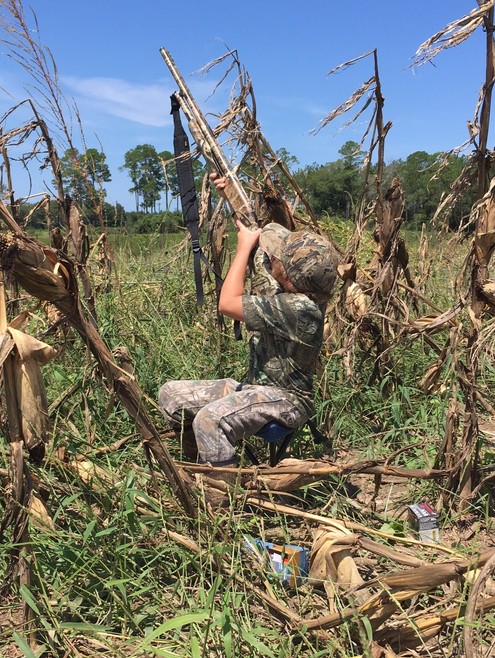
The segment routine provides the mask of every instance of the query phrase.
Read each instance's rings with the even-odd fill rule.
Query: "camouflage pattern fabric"
[[[250,353],[248,383],[274,386],[283,390],[290,401],[308,416],[312,414],[313,379],[323,339],[325,305],[318,305],[304,294],[283,293],[271,296],[243,295],[243,311],[246,328],[253,333],[250,339]]]
[[[251,294],[243,295],[243,314],[247,330],[251,332],[248,382],[242,385],[232,379],[171,381],[162,386],[159,393],[159,402],[165,416],[174,428],[185,426],[189,437],[192,426],[201,460],[213,463],[230,461],[235,455],[235,445],[245,437],[254,434],[270,421],[276,421],[287,427],[296,429],[304,423],[312,412],[312,381],[323,339],[325,304],[318,304],[305,294],[285,293],[271,274],[270,261],[266,254],[273,253],[267,249],[255,251],[251,276]],[[262,237],[268,227],[266,244],[282,248],[295,235],[297,248],[289,251],[295,264],[294,274],[301,286],[315,284],[325,300],[329,296],[335,280],[336,264],[333,251],[327,253],[328,241],[308,232],[280,234],[280,225],[269,224],[263,231]],[[316,264],[317,277],[312,276],[311,267]],[[290,268],[290,260],[284,266]],[[320,283],[318,276],[324,277]]]
[[[164,384],[159,391],[159,403],[165,416],[172,426],[176,427],[183,422],[186,427],[191,425],[195,436],[201,461],[213,463],[230,461],[235,455],[235,445],[245,437],[253,435],[267,423],[274,420],[290,428],[298,428],[307,420],[307,416],[287,398],[286,392],[272,386],[242,385],[232,378],[218,380],[189,380],[171,381]]]
[[[254,295],[274,295],[283,292],[281,285],[275,280],[271,274],[271,268],[269,256],[258,248],[254,254],[252,266],[250,273],[250,292]]]
[[[323,236],[307,230],[292,232],[278,224],[271,223],[264,227],[259,240],[260,248],[265,252],[278,258],[282,263],[289,279],[300,292],[322,296],[328,300],[331,296],[334,288],[337,273],[338,257],[333,245]]]

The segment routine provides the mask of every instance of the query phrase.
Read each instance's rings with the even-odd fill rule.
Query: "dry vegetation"
[[[365,85],[323,120],[322,127],[343,112],[371,116],[362,142],[369,144],[367,184],[356,207],[352,233],[343,240],[315,216],[306,197],[258,129],[252,83],[233,51],[210,66],[229,65],[225,77],[234,76],[230,107],[220,118],[215,133],[235,142],[241,165],[250,175],[248,189],[261,222],[279,221],[331,233],[341,257],[339,291],[328,313],[327,341],[318,381],[318,421],[330,432],[334,447],[312,445],[309,435],[298,438],[292,456],[273,468],[242,465],[235,488],[208,479],[208,467],[183,463],[152,401],[158,384],[169,377],[206,377],[242,369],[243,351],[215,312],[215,285],[205,276],[206,305],[196,310],[193,291],[185,280],[187,248],[133,252],[131,242],[109,249],[113,236],[89,236],[94,246],[88,251],[86,229],[77,207],[66,199],[58,173],[56,140],[71,144],[64,103],[46,50],[31,38],[20,2],[2,2],[2,40],[16,60],[34,76],[42,104],[33,91],[31,121],[1,134],[9,187],[0,208],[5,229],[0,236],[3,281],[0,290],[2,390],[3,411],[1,559],[5,569],[0,606],[0,638],[5,656],[373,656],[491,656],[495,655],[493,501],[495,414],[492,395],[495,282],[490,280],[489,265],[495,241],[495,185],[489,174],[493,154],[487,147],[494,58],[493,2],[487,2],[421,46],[417,61],[428,60],[482,26],[486,29],[487,75],[470,138],[473,158],[441,208],[435,225],[441,239],[425,228],[412,254],[402,231],[403,193],[398,179],[385,186],[382,177],[387,131],[376,51],[362,56],[372,61],[372,75]],[[20,223],[11,177],[10,149],[35,133],[37,145],[30,158],[46,158],[54,171],[63,241],[49,246],[28,235]],[[311,547],[310,578],[293,590],[285,588],[243,550],[245,535]],[[220,203],[210,214],[210,192],[205,183],[201,205],[209,257],[219,271],[227,258],[227,220]],[[404,516],[408,504],[423,499],[435,505],[441,520],[441,542],[421,543]],[[467,182],[477,187],[478,201],[459,235],[447,234],[441,222]],[[216,487],[231,498],[229,510],[221,514],[207,506],[205,493]]]

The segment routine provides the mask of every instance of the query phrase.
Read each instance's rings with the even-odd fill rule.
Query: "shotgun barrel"
[[[215,136],[195,100],[169,52],[163,46],[160,51],[179,89],[175,96],[186,118],[191,133],[198,149],[202,154],[211,170],[228,179],[230,183],[224,188],[227,200],[237,218],[246,226],[253,229],[257,228],[257,219],[249,199],[238,177],[232,169]]]

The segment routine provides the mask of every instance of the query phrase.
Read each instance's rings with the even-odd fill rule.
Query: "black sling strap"
[[[197,301],[197,305],[202,305],[204,301],[201,268],[201,261],[213,272],[220,286],[223,280],[215,271],[202,251],[199,240],[199,211],[195,185],[189,141],[181,122],[180,115],[180,106],[175,94],[171,95],[171,112],[174,123],[174,151],[183,218],[184,223],[190,234],[194,261],[194,271]]]
[[[309,427],[315,443],[332,445],[332,441],[329,436],[326,435],[321,432],[316,424],[312,419],[308,419],[307,424]]]
[[[174,151],[183,219],[190,234],[194,260],[194,271],[197,301],[197,305],[202,305],[204,300],[201,269],[201,261],[214,273],[218,286],[222,287],[223,279],[214,269],[202,251],[199,241],[199,213],[189,141],[181,122],[180,113],[180,105],[174,92],[171,97],[171,112],[174,124]],[[234,332],[237,340],[241,340],[242,336],[239,321],[235,320],[234,325]]]

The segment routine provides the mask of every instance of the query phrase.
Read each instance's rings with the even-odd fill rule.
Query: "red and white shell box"
[[[428,503],[422,502],[408,506],[409,514],[409,521],[418,533],[421,540],[427,542],[439,542],[440,538],[440,534],[437,515]]]

